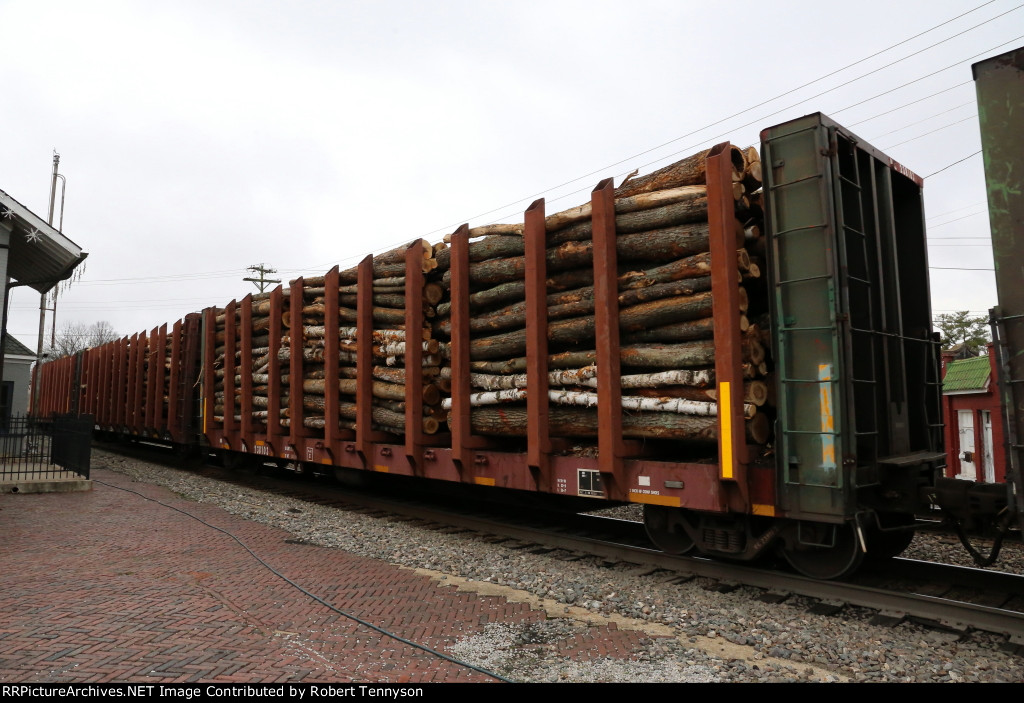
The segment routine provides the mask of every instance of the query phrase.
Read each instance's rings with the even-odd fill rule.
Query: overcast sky
[[[216,1],[155,2],[0,0],[4,157],[0,162],[0,188],[46,218],[54,148],[67,183],[62,231],[89,253],[83,276],[59,298],[57,323],[107,321],[126,336],[255,291],[245,267],[262,262],[279,269],[281,279],[322,272],[422,236],[434,242],[461,223],[516,222],[534,197],[546,196],[549,212],[580,204],[600,178],[650,170],[722,140],[755,145],[761,128],[821,110],[925,178],[934,313],[968,309],[980,315],[996,304],[981,155],[972,63],[1024,45],[1024,5],[1014,0],[862,0],[833,13],[822,2],[718,3],[688,1],[572,2]],[[34,350],[38,325],[39,295],[15,288],[8,330]]]

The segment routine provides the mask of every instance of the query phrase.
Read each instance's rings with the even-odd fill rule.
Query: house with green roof
[[[1006,469],[1001,403],[996,362],[989,343],[987,355],[957,359],[955,350],[943,354],[943,408],[945,424],[945,443],[947,455],[946,476],[982,482],[1004,482]]]

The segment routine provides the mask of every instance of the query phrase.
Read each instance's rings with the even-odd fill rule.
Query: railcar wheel
[[[645,504],[644,509],[644,523],[647,534],[652,543],[659,549],[667,553],[679,555],[689,552],[694,546],[694,542],[683,526],[683,514],[680,509],[649,504]]]
[[[840,579],[852,574],[863,564],[865,554],[852,524],[835,525],[834,542],[831,546],[814,546],[800,545],[783,547],[782,553],[791,566],[802,574],[811,578],[822,580]],[[825,529],[831,530],[833,526],[821,526]]]
[[[867,546],[867,558],[874,560],[882,560],[895,557],[902,553],[912,542],[916,532],[912,529],[908,529],[887,531],[879,530],[876,525],[865,531],[865,539]],[[913,525],[915,521],[914,515],[898,514],[880,514],[879,518],[882,528],[893,528]]]

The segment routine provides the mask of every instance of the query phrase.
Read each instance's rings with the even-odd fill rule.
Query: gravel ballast
[[[1006,650],[1005,638],[980,632],[961,634],[931,630],[908,621],[892,627],[870,625],[871,611],[849,607],[832,616],[810,614],[811,600],[795,596],[775,605],[759,601],[759,590],[741,587],[726,594],[706,589],[712,583],[700,577],[684,583],[670,583],[673,575],[641,569],[603,568],[598,558],[567,561],[491,544],[471,534],[446,534],[247,488],[141,460],[94,449],[92,466],[119,472],[139,481],[160,485],[187,499],[216,505],[233,514],[286,530],[304,541],[425,571],[443,583],[526,602],[547,612],[547,620],[527,625],[489,624],[483,633],[457,642],[448,654],[521,682],[721,682],[868,681],[891,682],[1016,682],[1024,680],[1024,658]],[[594,626],[610,623],[649,634],[630,660],[562,657],[551,643],[582,634]],[[907,555],[969,565],[958,544],[916,538]],[[1006,548],[1004,569],[1020,572],[1021,550]],[[957,563],[941,554],[957,552]]]

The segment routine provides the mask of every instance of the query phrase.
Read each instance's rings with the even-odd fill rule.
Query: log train
[[[529,206],[521,224],[462,227],[436,246],[421,240],[358,264],[241,299],[41,366],[36,414],[92,414],[98,433],[219,453],[227,464],[253,458],[298,470],[387,473],[543,494],[643,503],[648,534],[659,549],[749,560],[776,550],[806,576],[828,579],[850,574],[867,556],[890,557],[903,551],[913,538],[916,515],[940,503],[961,523],[988,522],[1007,507],[1006,494],[940,477],[943,464],[939,339],[932,331],[921,178],[820,113],[763,130],[760,153],[726,143],[619,186],[602,180],[588,204],[547,216],[543,199]]]

